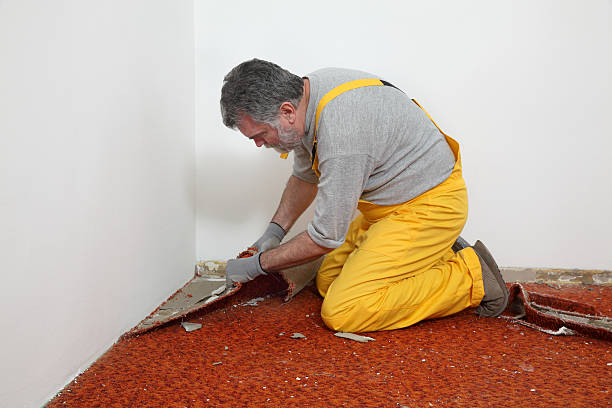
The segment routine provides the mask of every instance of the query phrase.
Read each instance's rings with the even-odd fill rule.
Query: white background
[[[312,1],[304,3],[273,1],[180,1],[0,0],[0,306],[5,316],[0,339],[0,405],[38,407],[190,277],[195,259],[227,259],[255,240],[271,218],[292,165],[273,152],[261,149],[221,124],[218,102],[223,76],[236,64],[254,57],[271,60],[299,75],[327,66],[356,68],[379,74],[421,102],[443,129],[461,143],[471,212],[464,235],[468,240],[484,239],[501,265],[612,269],[611,239],[612,163],[608,158],[612,149],[612,2],[603,0],[581,1]],[[308,220],[306,216],[291,233],[302,231]]]

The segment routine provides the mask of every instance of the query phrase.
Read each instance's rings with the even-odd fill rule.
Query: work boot
[[[468,247],[470,247],[469,243],[464,239],[460,236],[456,239],[456,240],[452,247],[452,249],[455,253]]]
[[[502,314],[507,307],[509,294],[502,277],[499,268],[491,254],[486,247],[481,241],[477,241],[472,247],[477,255],[481,265],[484,290],[485,294],[480,304],[476,309],[476,313],[481,316],[490,317],[496,317]]]

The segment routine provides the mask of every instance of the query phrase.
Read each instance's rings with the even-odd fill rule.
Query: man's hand
[[[254,279],[258,276],[268,274],[261,268],[260,261],[261,251],[252,257],[237,259],[231,259],[227,261],[226,270],[226,287],[228,288],[233,286],[233,282],[246,282]]]
[[[270,222],[265,232],[252,246],[253,247],[257,248],[258,252],[261,253],[270,249],[278,247],[280,243],[286,234],[286,231],[278,224],[274,222]]]

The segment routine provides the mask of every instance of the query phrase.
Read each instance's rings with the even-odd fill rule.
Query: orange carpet
[[[412,327],[396,331],[367,333],[377,341],[360,343],[335,337],[323,324],[319,314],[321,299],[312,288],[307,288],[286,305],[280,297],[270,297],[256,306],[242,306],[252,295],[248,289],[240,292],[222,307],[188,320],[202,324],[202,329],[188,333],[176,322],[137,337],[122,339],[51,401],[47,407],[283,407],[290,406],[337,407],[341,406],[392,407],[464,406],[469,407],[510,406],[548,407],[552,406],[595,407],[609,406],[612,401],[612,342],[584,337],[548,335],[503,319],[478,318],[471,310],[447,318],[423,322]],[[612,311],[612,288],[599,286],[563,287],[529,284],[526,289],[588,304],[609,317]],[[306,338],[292,339],[292,333],[302,333]]]

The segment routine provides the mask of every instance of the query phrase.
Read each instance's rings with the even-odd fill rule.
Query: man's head
[[[304,107],[298,112],[304,91],[304,80],[273,63],[256,59],[240,63],[225,76],[221,97],[221,111],[224,124],[230,128],[237,128],[246,136],[253,140],[259,146],[273,147],[282,152],[287,152],[299,145],[303,134]]]

